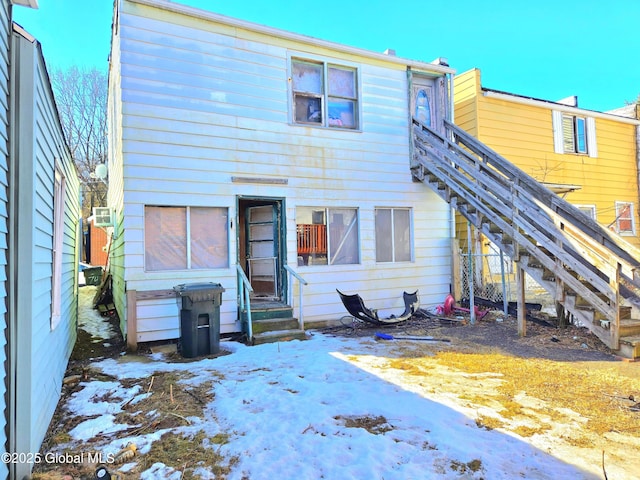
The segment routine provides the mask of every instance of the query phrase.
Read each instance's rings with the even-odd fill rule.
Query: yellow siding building
[[[610,113],[598,112],[579,108],[576,96],[553,102],[490,89],[482,87],[480,70],[473,69],[456,76],[454,84],[455,123],[533,177],[590,215],[607,228],[635,246],[640,247],[638,172],[639,155],[638,150],[640,122],[637,118],[630,118]],[[637,117],[637,110],[625,109],[632,113]]]

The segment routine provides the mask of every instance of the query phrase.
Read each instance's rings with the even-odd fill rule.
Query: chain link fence
[[[475,297],[480,297],[502,305],[505,298],[509,302],[517,300],[515,263],[507,256],[502,255],[493,246],[491,253],[477,254],[460,253],[460,276],[462,297],[469,298],[469,288],[472,283]],[[536,299],[539,303],[553,305],[552,299],[545,289],[529,276],[525,274],[525,294],[528,299]],[[470,281],[473,276],[473,282]]]

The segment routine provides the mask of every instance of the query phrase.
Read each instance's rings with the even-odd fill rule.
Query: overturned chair
[[[411,293],[404,292],[403,297],[405,305],[405,311],[399,316],[392,315],[387,318],[378,318],[377,310],[366,307],[362,298],[358,294],[350,295],[344,294],[336,289],[346,309],[351,316],[360,320],[377,325],[392,324],[399,323],[407,320],[418,310],[419,306],[418,291]]]

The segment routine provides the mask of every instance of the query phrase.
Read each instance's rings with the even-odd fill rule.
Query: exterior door
[[[413,74],[411,82],[411,116],[427,126],[438,131],[442,130],[445,111],[445,90],[444,79],[440,77],[435,78]]]
[[[280,280],[280,272],[282,261],[280,253],[279,214],[279,204],[272,202],[264,204],[251,203],[245,210],[245,224],[246,244],[245,249],[246,273],[254,290],[252,296],[257,299],[274,300],[279,300],[283,289]]]

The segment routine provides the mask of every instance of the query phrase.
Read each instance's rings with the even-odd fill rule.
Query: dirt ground
[[[420,312],[409,320],[400,324],[381,327],[358,321],[353,322],[351,317],[345,317],[340,326],[327,328],[320,331],[337,335],[352,336],[373,336],[377,332],[387,333],[393,336],[431,336],[449,340],[459,348],[474,352],[498,351],[523,358],[541,358],[557,361],[615,361],[619,360],[598,338],[587,329],[570,324],[565,328],[556,327],[554,318],[539,312],[532,315],[533,319],[527,321],[525,337],[518,336],[517,322],[515,318],[496,311],[491,311],[472,325],[468,316],[448,317],[431,316]]]

